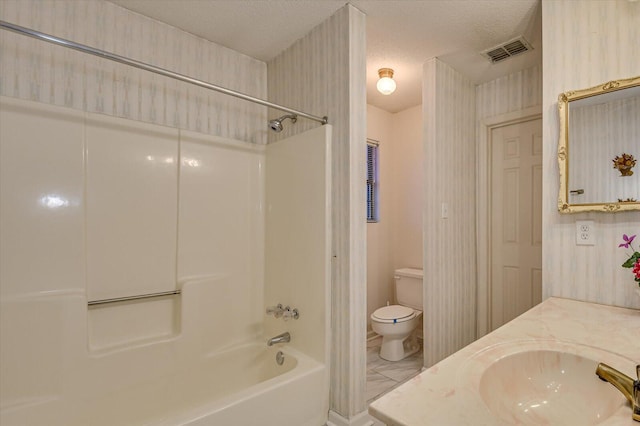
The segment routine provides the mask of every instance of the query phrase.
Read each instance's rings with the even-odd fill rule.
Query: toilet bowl
[[[380,357],[389,361],[398,361],[403,359],[419,350],[419,346],[414,335],[414,331],[419,323],[422,313],[420,309],[422,305],[422,270],[406,268],[395,271],[394,275],[397,299],[399,304],[381,307],[370,315],[372,330],[383,337],[380,352]]]
[[[383,337],[380,352],[380,357],[389,361],[399,361],[416,352],[420,348],[415,339],[409,339],[416,328],[421,317],[422,312],[400,305],[391,305],[376,310],[371,316],[372,330]]]

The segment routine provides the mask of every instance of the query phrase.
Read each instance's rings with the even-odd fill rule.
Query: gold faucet
[[[639,379],[634,381],[631,377],[627,376],[619,371],[603,363],[599,363],[595,373],[602,380],[608,382],[618,389],[626,398],[630,403],[632,407],[632,419],[640,422],[640,365],[636,365],[636,373]]]

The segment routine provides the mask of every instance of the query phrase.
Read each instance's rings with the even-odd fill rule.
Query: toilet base
[[[383,359],[394,362],[399,361],[417,352],[420,348],[414,333],[412,333],[404,339],[392,338],[383,337],[382,343],[379,356]]]

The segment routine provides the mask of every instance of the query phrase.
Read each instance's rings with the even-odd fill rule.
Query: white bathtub
[[[263,342],[241,346],[206,358],[190,365],[179,366],[169,374],[98,396],[83,395],[81,390],[74,396],[48,398],[3,411],[2,426],[19,425],[119,425],[144,425],[241,426],[272,425],[319,426],[326,422],[328,407],[327,371],[324,365],[289,347],[268,347]],[[280,349],[286,358],[282,366],[276,364],[276,354]]]
[[[226,358],[219,369],[222,376],[235,376],[233,389],[222,389],[217,391],[215,400],[202,398],[203,403],[196,408],[187,408],[156,424],[163,426],[176,425],[207,426],[219,425],[250,426],[280,426],[284,424],[300,426],[319,426],[325,424],[329,408],[328,404],[328,371],[324,365],[291,348],[267,348],[263,343],[228,352],[222,356]],[[282,366],[278,366],[275,358],[279,349],[285,354],[285,361]]]

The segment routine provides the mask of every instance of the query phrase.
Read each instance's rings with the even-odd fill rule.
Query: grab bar
[[[142,299],[173,295],[180,295],[182,290],[174,290],[172,291],[160,292],[140,295],[136,295],[116,298],[104,299],[98,300],[88,301],[88,306],[104,304],[119,302]]]

